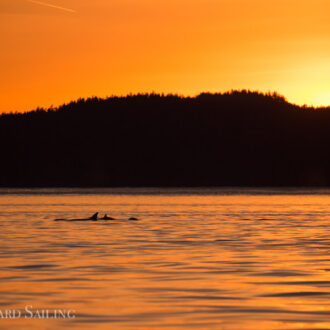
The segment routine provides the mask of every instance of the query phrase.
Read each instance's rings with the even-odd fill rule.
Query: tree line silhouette
[[[318,108],[302,107],[288,103],[285,98],[275,93],[265,94],[243,90],[217,94],[203,93],[195,97],[183,97],[175,95],[142,94],[120,97],[80,99],[57,108],[39,109],[26,113],[4,114],[0,116],[0,141],[1,151],[0,174],[0,187],[40,187],[75,186],[79,187],[156,186],[330,186],[330,107]]]

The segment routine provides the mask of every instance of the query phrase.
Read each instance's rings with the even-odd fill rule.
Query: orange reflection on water
[[[0,326],[15,328],[54,329],[60,327],[111,329],[192,329],[288,329],[329,328],[330,261],[329,256],[329,211],[330,198],[327,192],[312,191],[307,194],[296,191],[283,195],[281,191],[249,190],[201,190],[182,191],[176,190],[162,190],[160,195],[156,190],[111,190],[73,191],[69,194],[56,194],[55,190],[34,194],[2,194],[0,198],[1,250],[1,287],[0,309],[23,309],[27,304],[39,309],[76,310],[75,319],[0,319]],[[77,218],[91,215],[95,210],[112,216],[119,220],[81,223],[53,222],[54,218]],[[126,221],[132,215],[142,220],[135,222]]]

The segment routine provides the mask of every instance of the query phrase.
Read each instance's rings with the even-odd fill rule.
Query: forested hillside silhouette
[[[120,97],[80,99],[57,108],[41,109],[22,114],[5,114],[0,116],[0,141],[1,148],[0,187],[95,186],[109,187],[122,186],[330,186],[330,108],[319,108],[301,107],[288,103],[281,95],[244,91],[233,91],[221,94],[204,93],[194,97],[182,97],[175,95],[144,94]]]

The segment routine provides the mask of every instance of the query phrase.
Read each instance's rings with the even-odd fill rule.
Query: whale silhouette
[[[89,218],[91,220],[97,220],[98,214],[98,213],[97,211],[94,215]]]
[[[93,216],[87,218],[69,219],[56,219],[53,221],[66,221],[70,222],[79,221],[92,221],[109,220],[117,220],[114,218],[110,217],[105,214],[103,218],[98,218],[98,212],[94,213],[96,214],[91,215]],[[139,219],[134,217],[130,217],[130,218],[126,220],[133,221],[138,221]],[[118,220],[120,220],[119,218]],[[124,220],[123,218],[122,220]]]
[[[102,220],[116,220],[114,218],[106,216],[108,215],[106,213],[103,218],[99,219]]]
[[[92,215],[92,216],[88,218],[74,219],[56,219],[53,221],[97,221],[98,219],[98,212],[96,212],[96,213]]]

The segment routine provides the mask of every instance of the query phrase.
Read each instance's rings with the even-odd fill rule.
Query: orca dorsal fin
[[[89,218],[92,220],[97,220],[98,214],[98,212],[97,212],[91,217]]]

